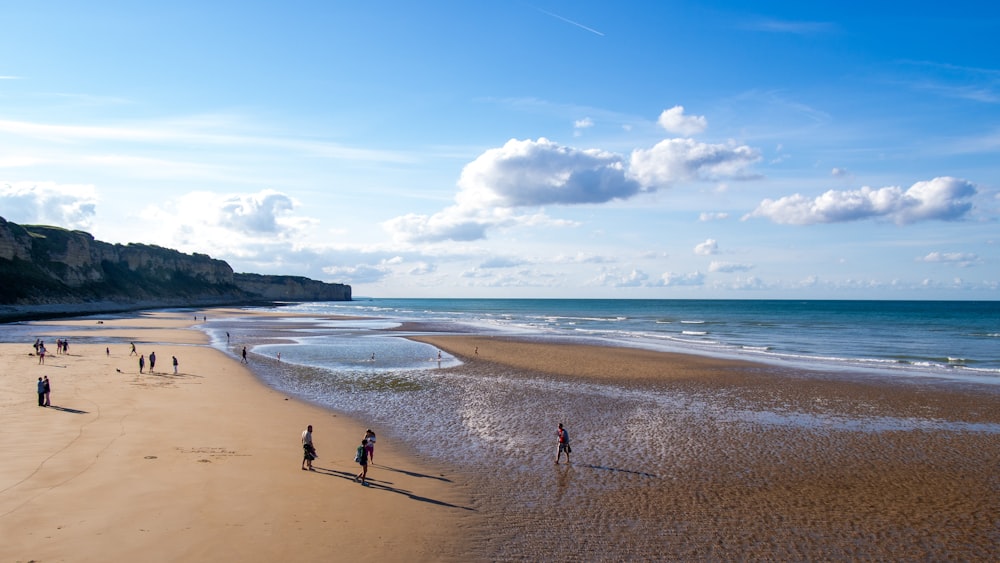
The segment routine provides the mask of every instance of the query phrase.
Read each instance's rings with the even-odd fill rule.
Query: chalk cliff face
[[[92,311],[137,307],[204,305],[269,300],[310,301],[351,300],[351,287],[343,284],[330,284],[301,277],[236,274],[226,262],[201,254],[187,254],[153,245],[135,244],[121,245],[97,241],[88,233],[47,226],[24,226],[11,223],[0,217],[0,306],[21,310],[42,306],[54,313],[60,305],[76,305],[66,311]]]

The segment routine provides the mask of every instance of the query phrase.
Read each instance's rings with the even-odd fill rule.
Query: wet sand
[[[846,374],[809,374],[762,365],[627,349],[531,342],[472,335],[417,337],[465,360],[464,372],[484,377],[540,377],[614,384],[624,390],[642,389],[703,399],[712,408],[650,409],[624,399],[567,393],[557,400],[561,414],[538,413],[538,424],[549,426],[549,435],[529,470],[471,475],[479,509],[486,515],[488,532],[477,535],[477,554],[491,560],[625,561],[630,560],[947,560],[996,561],[1000,553],[1000,396],[994,387],[925,381],[895,382]],[[571,465],[555,464],[555,423],[564,422],[575,439]],[[663,447],[662,455],[644,455],[634,446],[636,438]],[[616,451],[614,445],[592,443],[594,435],[624,445]],[[510,395],[503,398],[514,409],[527,398]],[[749,415],[771,412],[787,424]],[[814,423],[794,423],[807,413]]]

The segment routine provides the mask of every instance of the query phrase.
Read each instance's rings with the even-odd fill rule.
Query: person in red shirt
[[[563,428],[563,423],[559,423],[557,432],[558,444],[557,457],[554,464],[559,464],[560,457],[565,451],[566,457],[566,464],[570,463],[569,458],[571,450],[569,438],[567,430]]]

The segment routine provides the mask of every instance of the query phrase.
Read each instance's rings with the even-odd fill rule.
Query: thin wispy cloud
[[[595,29],[589,27],[582,24],[559,15],[534,6],[531,6],[536,10],[544,14],[592,33],[603,37],[605,34]]]
[[[836,25],[830,22],[797,21],[791,20],[784,20],[769,18],[762,18],[744,22],[741,27],[749,30],[773,33],[780,33],[800,35],[809,35],[830,33],[836,31]]]

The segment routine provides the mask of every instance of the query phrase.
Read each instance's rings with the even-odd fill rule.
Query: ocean
[[[811,369],[856,371],[887,376],[923,376],[1000,383],[1000,301],[845,301],[823,300],[604,300],[582,299],[361,299],[350,302],[305,303],[279,308],[290,313],[368,317],[378,320],[331,323],[330,328],[338,334],[374,337],[382,330],[408,321],[430,323],[444,330],[478,331],[536,338],[572,338],[589,342],[748,360]],[[422,367],[404,362],[409,351],[393,352],[407,343],[367,339],[327,357],[352,361],[374,352],[395,367]],[[299,354],[286,348],[285,357]]]

